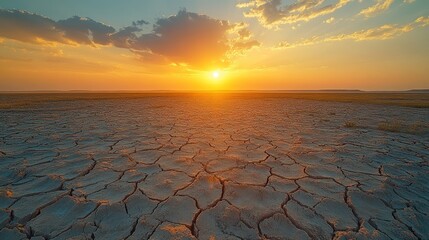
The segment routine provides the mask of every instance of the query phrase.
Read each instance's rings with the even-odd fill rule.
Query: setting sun
[[[214,71],[213,73],[212,71],[212,76],[214,79],[218,79],[220,76],[220,75],[219,71]]]

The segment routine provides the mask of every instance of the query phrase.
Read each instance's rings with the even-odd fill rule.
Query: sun
[[[206,72],[206,76],[211,84],[211,88],[219,88],[223,83],[227,73],[222,70],[216,69],[211,70],[213,71],[208,71]]]
[[[213,71],[212,73],[212,77],[215,79],[217,79],[221,76],[220,75],[219,71]]]

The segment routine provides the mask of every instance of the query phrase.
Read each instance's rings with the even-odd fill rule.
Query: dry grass
[[[429,132],[429,124],[420,122],[411,123],[407,123],[402,121],[396,120],[393,120],[389,121],[383,122],[378,125],[378,130],[392,132],[397,132],[413,134],[423,134]]]
[[[394,121],[389,121],[383,122],[378,125],[378,130],[386,131],[391,132],[399,132],[405,128],[405,126],[403,122],[396,120],[392,120]]]
[[[342,102],[355,103],[373,104],[386,105],[392,105],[408,107],[423,108],[429,108],[429,93],[289,93],[291,94],[286,93],[284,96],[288,98],[301,99],[324,101]]]
[[[369,125],[371,124],[360,123],[351,120],[344,122],[344,127],[349,128],[372,129],[376,129],[382,131],[397,133],[405,133],[417,135],[424,134],[429,134],[429,123],[419,122],[408,123],[397,119],[393,119],[379,123],[376,127]]]
[[[346,121],[344,125],[346,128],[357,128],[358,126],[356,122],[352,121]]]

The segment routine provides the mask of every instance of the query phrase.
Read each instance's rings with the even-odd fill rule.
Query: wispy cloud
[[[93,46],[102,45],[128,49],[132,52],[142,56],[147,60],[156,59],[164,59],[160,62],[173,63],[192,66],[197,68],[216,67],[227,64],[235,56],[260,44],[254,39],[244,23],[232,23],[222,20],[214,19],[207,16],[182,10],[177,15],[158,19],[151,32],[143,32],[140,26],[148,24],[148,22],[141,20],[133,22],[130,26],[117,30],[111,26],[96,21],[89,18],[84,18],[76,16],[65,20],[55,21],[43,16],[20,10],[0,10],[0,38],[12,39],[18,41],[39,44],[48,44],[55,43],[75,45],[89,45]]]
[[[282,24],[288,24],[311,20],[318,17],[330,14],[347,5],[352,0],[337,0],[331,4],[325,4],[325,0],[297,0],[290,4],[286,4],[281,0],[248,0],[248,1],[237,4],[237,8],[250,9],[244,13],[245,17],[256,18],[260,23],[269,28],[275,27]]]
[[[363,15],[367,17],[373,16],[378,14],[386,10],[391,6],[394,1],[395,0],[376,0],[376,3],[373,5],[367,8],[360,11],[359,15]],[[406,1],[408,0],[404,0]]]
[[[330,18],[324,21],[324,23],[330,24],[334,22],[335,20],[335,18],[333,17]]]
[[[382,40],[391,39],[400,35],[411,31],[419,27],[425,27],[429,25],[429,17],[420,17],[411,23],[403,25],[385,25],[375,28],[363,30],[355,32],[348,34],[341,34],[333,36],[323,37],[315,36],[311,38],[305,39],[299,41],[294,43],[284,42],[281,43],[276,47],[277,49],[292,48],[313,45],[320,43],[342,41],[346,40],[359,41],[378,40]]]

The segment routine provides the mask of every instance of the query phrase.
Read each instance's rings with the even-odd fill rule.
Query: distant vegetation
[[[378,129],[383,131],[396,132],[401,132],[405,133],[416,134],[425,133],[429,131],[429,123],[416,122],[408,124],[402,121],[396,120],[391,120],[393,121],[389,121],[383,122],[378,125]]]
[[[321,93],[315,92],[249,92],[199,92],[191,93],[169,92],[152,92],[130,93],[98,93],[94,92],[78,93],[69,92],[59,93],[4,93],[0,94],[0,109],[10,109],[30,107],[44,102],[61,101],[88,100],[115,99],[130,99],[151,97],[164,96],[177,96],[190,97],[211,95],[216,94],[224,97],[257,98],[280,98],[301,99],[321,101],[346,102],[350,103],[371,104],[393,105],[406,107],[425,108],[429,108],[429,93],[401,92],[403,93],[371,93],[350,91],[352,92],[331,92],[329,93],[325,92]]]
[[[405,133],[418,135],[419,134],[425,134],[429,133],[429,123],[419,122],[415,122],[409,123],[399,120],[390,120],[379,123],[378,126],[369,126],[366,124],[362,123],[358,123],[354,121],[349,120],[344,123],[344,127],[349,128],[373,129],[376,129],[381,131],[392,132]]]
[[[345,102],[354,103],[375,104],[388,105],[392,105],[408,107],[423,108],[429,108],[429,93],[411,93],[407,92],[401,93],[361,93],[290,93],[284,94],[284,97],[289,98],[323,101]]]

